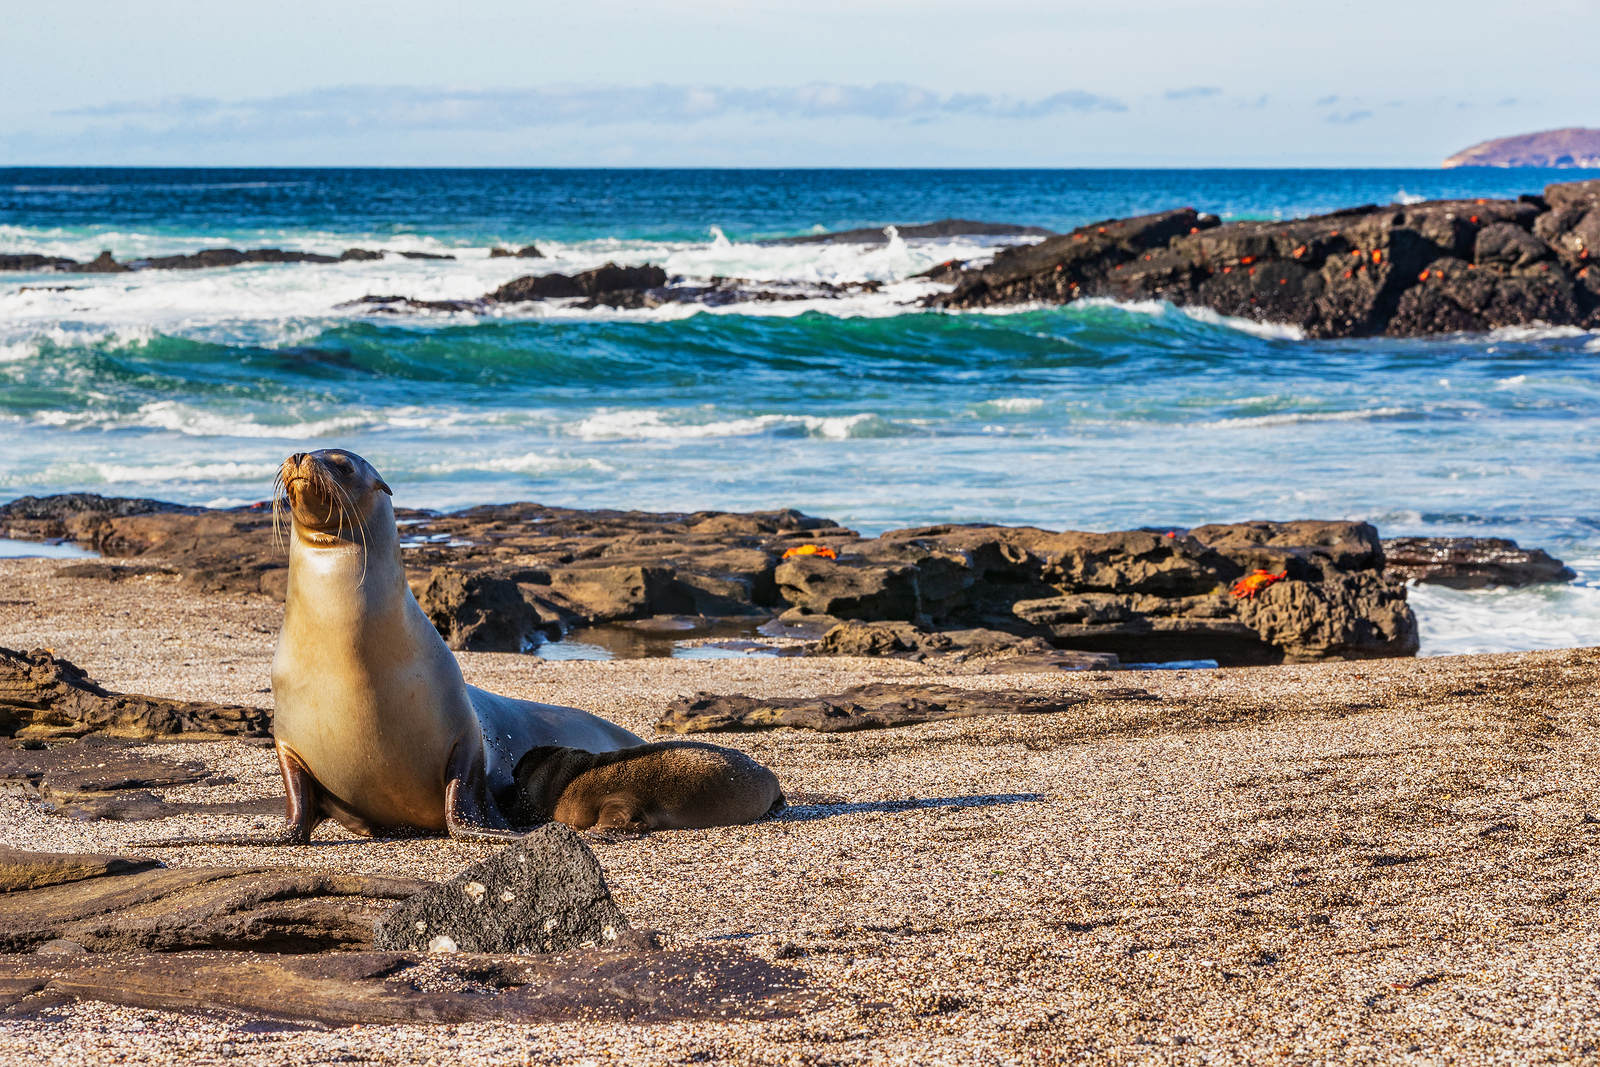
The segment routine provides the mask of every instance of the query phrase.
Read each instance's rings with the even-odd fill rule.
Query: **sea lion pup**
[[[273,664],[274,736],[287,797],[286,823],[273,843],[308,843],[313,828],[326,817],[361,835],[449,831],[456,838],[497,839],[518,837],[496,799],[514,791],[517,758],[537,746],[559,745],[601,751],[641,745],[641,737],[579,709],[505,698],[465,684],[459,664],[413,597],[405,578],[390,489],[372,466],[352,451],[329,449],[289,456],[278,473],[274,521],[287,509],[292,524],[285,617]]]
[[[775,773],[740,751],[702,743],[673,740],[597,753],[553,745],[532,749],[515,766],[517,795],[509,814],[521,826],[553,818],[576,829],[695,829],[749,823],[783,808],[786,804]]]

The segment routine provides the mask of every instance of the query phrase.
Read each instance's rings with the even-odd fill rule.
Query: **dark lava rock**
[[[1432,201],[1412,205],[1366,206],[1288,222],[1247,221],[1221,225],[1218,219],[1185,209],[1092,224],[1026,247],[1002,250],[987,267],[961,271],[951,292],[928,297],[929,307],[970,308],[1032,302],[1065,303],[1079,298],[1158,299],[1210,308],[1226,315],[1299,327],[1310,337],[1425,334],[1529,324],[1600,326],[1600,274],[1590,264],[1600,238],[1600,185],[1599,181],[1550,185],[1541,199]]]
[[[534,245],[530,244],[521,248],[514,252],[508,249],[500,247],[491,248],[490,258],[507,258],[511,257],[522,258],[544,258],[543,253]]]
[[[205,948],[251,949],[272,952],[310,952],[371,947],[372,924],[398,900],[411,896],[432,884],[409,879],[268,868],[157,868],[154,860],[136,857],[34,853],[8,849],[0,852],[0,874],[11,888],[0,894],[0,952],[21,953],[58,941],[70,941],[92,952],[177,952]]]
[[[342,952],[302,956],[245,952],[41,956],[37,954],[0,959],[0,1009],[8,1019],[43,1014],[79,998],[139,1008],[176,1011],[231,1011],[262,1019],[301,1021],[325,1025],[573,1022],[574,1018],[644,1022],[787,1018],[830,1005],[831,996],[807,989],[805,973],[761,960],[736,949],[702,946],[685,951],[664,951],[634,945],[625,950],[599,950],[519,957],[428,957],[388,952]]]
[[[216,814],[283,815],[287,803],[282,795],[251,800],[217,802],[164,800],[151,790],[199,783],[222,784],[212,768],[202,759],[176,760],[144,754],[142,740],[90,733],[79,740],[58,736],[42,741],[38,736],[0,742],[0,788],[28,796],[46,813],[77,820],[141,821],[192,813]],[[198,745],[192,750],[199,756],[207,755],[208,746]]]
[[[1570,582],[1576,573],[1541,549],[1520,549],[1515,541],[1505,539],[1461,537],[1443,538],[1409,537],[1383,540],[1383,547],[1387,563],[1386,573],[1408,580],[1463,589]]]
[[[337,263],[340,257],[301,252],[288,252],[278,249],[258,249],[246,251],[230,248],[203,250],[195,254],[145,258],[129,262],[128,269],[186,270],[233,266],[248,263]]]
[[[124,874],[160,866],[154,858],[92,854],[48,853],[26,851],[0,845],[0,893],[6,894],[81,881],[110,874]]]
[[[71,564],[58,568],[54,573],[56,577],[75,578],[116,582],[144,576],[178,574],[177,570],[169,566],[157,565],[117,564],[97,561]]]
[[[630,929],[626,918],[612,898],[596,858],[573,830],[558,823],[545,823],[504,850],[445,883],[413,897],[386,915],[375,929],[374,946],[384,950],[527,954],[614,943]]]
[[[338,258],[340,262],[349,261],[372,261],[384,259],[384,251],[376,251],[357,248],[345,249]]]
[[[454,254],[437,254],[418,251],[403,251],[398,254],[407,259],[418,260],[453,260],[457,258]]]
[[[445,637],[463,647],[512,650],[571,627],[668,615],[820,620],[817,636],[841,622],[908,623],[922,637],[882,644],[892,654],[983,654],[954,634],[982,630],[1137,663],[1214,658],[1224,665],[1415,654],[1416,630],[1399,578],[1385,578],[1376,531],[1363,523],[1245,523],[1183,531],[1095,534],[980,525],[946,525],[891,531],[874,540],[792,510],[744,514],[583,511],[521,503],[485,506],[447,515],[400,510],[407,579]],[[118,517],[109,511],[76,511],[50,500],[29,507],[62,518],[10,519],[11,536],[72,538],[111,556],[177,568],[185,585],[204,591],[259,592],[282,599],[287,570],[265,506],[221,511],[193,509]],[[1233,597],[1230,586],[1250,571],[1264,568],[1287,578],[1250,599]],[[828,548],[838,556],[784,554],[808,543]],[[461,579],[433,578],[436,567],[460,573]]]
[[[78,262],[70,258],[49,256],[34,254],[0,254],[0,271],[42,272],[49,271],[73,271],[79,266]]]
[[[96,684],[83,670],[43,649],[26,652],[0,648],[0,734],[36,737],[64,737],[106,731],[129,737],[146,737],[186,733],[218,735],[267,736],[270,731],[270,712],[262,709],[202,702],[190,702],[111,692]]]
[[[69,493],[40,498],[29,496],[20,497],[0,506],[0,520],[52,520],[60,522],[79,514],[86,513],[115,517],[176,512],[196,514],[206,510],[156,500],[136,498],[107,498],[92,493]]]
[[[959,236],[1053,236],[1055,232],[1040,227],[959,219],[945,219],[933,223],[898,225],[894,227],[901,239],[935,238]],[[776,245],[838,244],[857,244],[868,245],[887,244],[889,239],[886,226],[864,228],[820,234],[813,234],[779,239],[761,243]]]
[[[372,313],[399,314],[414,311],[481,312],[486,310],[489,302],[483,299],[465,300],[420,300],[398,295],[368,295],[334,305],[339,309],[366,306]]]
[[[69,269],[78,273],[118,273],[130,271],[130,266],[117,263],[109,250],[104,250],[93,260],[84,264],[76,265]]]
[[[455,650],[524,652],[541,636],[558,639],[561,634],[561,616],[554,612],[542,616],[535,597],[523,594],[523,585],[549,585],[549,572],[529,571],[507,577],[488,572],[465,573],[445,567],[435,567],[416,595],[419,604],[449,645]]]
[[[620,291],[641,291],[665,286],[668,277],[663,269],[648,264],[636,267],[620,267],[614,263],[607,263],[601,267],[572,276],[557,273],[517,278],[486,295],[485,299],[502,303],[580,297],[597,298]]]
[[[738,694],[721,696],[705,693],[672,701],[656,729],[681,734],[719,731],[737,732],[790,727],[836,732],[892,727],[941,720],[985,716],[1054,713],[1088,701],[1086,696],[1027,691],[972,691],[939,685],[872,683],[829,696],[760,699]]]

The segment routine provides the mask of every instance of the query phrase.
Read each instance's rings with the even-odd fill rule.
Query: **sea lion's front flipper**
[[[511,827],[490,793],[485,767],[485,758],[481,744],[458,744],[452,752],[447,771],[445,810],[447,831],[451,838],[461,840],[498,841],[519,839],[523,835]]]
[[[309,844],[313,828],[328,816],[319,809],[317,782],[298,755],[280,740],[276,745],[286,796],[286,814],[284,823],[277,833],[265,836],[249,835],[226,835],[203,838],[172,838],[134,842],[134,847],[189,847],[205,845],[283,846]]]

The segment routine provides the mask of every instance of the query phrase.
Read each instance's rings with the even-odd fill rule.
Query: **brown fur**
[[[520,759],[515,769],[516,797],[508,805],[513,823],[526,826],[552,818],[576,829],[605,828],[638,830],[702,828],[750,823],[786,805],[775,773],[740,751],[697,742],[660,742],[600,753],[558,746],[535,747]]]

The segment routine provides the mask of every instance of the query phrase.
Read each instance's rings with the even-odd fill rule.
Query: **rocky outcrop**
[[[522,258],[544,258],[543,253],[534,245],[530,244],[519,249],[514,252],[502,247],[491,248],[489,258],[505,258],[509,257]]]
[[[1442,162],[1441,167],[1447,169],[1459,167],[1524,167],[1555,168],[1570,167],[1589,168],[1600,167],[1600,129],[1565,128],[1490,140],[1473,146],[1449,157]]]
[[[570,1023],[575,1019],[646,1023],[682,1020],[783,1019],[832,1006],[829,992],[808,987],[807,974],[728,947],[706,946],[666,951],[630,943],[627,947],[530,956],[441,956],[359,951],[298,955],[221,951],[160,954],[33,954],[0,958],[0,1008],[10,1020],[45,1013],[80,999],[154,1010],[238,1012],[250,1018],[345,1026],[359,1024]]]
[[[891,531],[873,540],[793,510],[744,514],[581,511],[523,503],[479,507],[447,515],[401,510],[405,567],[413,590],[441,633],[457,648],[517,652],[573,626],[684,615],[816,621],[816,637],[842,622],[909,624],[912,631],[858,636],[896,653],[993,655],[967,647],[987,631],[1068,650],[1115,655],[1129,662],[1206,659],[1233,664],[1412,655],[1418,639],[1401,578],[1385,575],[1383,550],[1371,525],[1343,522],[1246,523],[1176,531],[1095,534],[997,526],[938,526]],[[118,516],[109,511],[74,512],[36,501],[20,512],[52,517],[10,520],[22,535],[72,537],[107,554],[175,568],[194,589],[283,594],[284,554],[273,544],[266,506],[222,511],[191,509]],[[1233,595],[1233,584],[1257,569],[1282,579],[1249,595]],[[810,542],[836,555],[785,555]]]
[[[22,540],[67,539],[110,558],[159,561],[181,574],[181,584],[204,592],[265,594],[283,601],[287,586],[287,561],[282,546],[274,539],[270,505],[264,503],[236,509],[206,509],[138,499],[104,498],[94,494],[66,494],[44,498],[23,497],[0,507],[0,534]],[[81,564],[64,572],[88,577],[96,574]]]
[[[1383,540],[1387,574],[1406,580],[1464,589],[1570,582],[1577,576],[1573,571],[1541,549],[1520,549],[1515,541],[1505,539],[1461,537],[1443,538],[1408,537]]]
[[[494,290],[486,299],[501,303],[585,296],[595,298],[623,290],[641,290],[665,285],[667,277],[663,269],[646,264],[640,267],[620,267],[612,262],[601,267],[572,276],[556,273],[518,278]]]
[[[126,737],[149,737],[179,734],[266,736],[270,730],[270,713],[262,709],[110,692],[92,681],[82,669],[42,648],[26,652],[0,648],[0,735],[27,737],[74,737],[96,732]]]
[[[776,573],[781,592],[801,610],[867,620],[896,618],[916,623],[920,630],[949,632],[977,627],[1045,640],[1059,648],[1112,653],[1134,662],[1209,658],[1227,664],[1411,655],[1417,650],[1416,626],[1400,581],[1384,578],[1382,549],[1370,525],[1334,522],[1265,523],[1260,522],[1161,533],[1138,531],[1108,534],[1060,533],[1028,528],[946,526],[896,531],[845,546],[836,561],[815,557],[787,561]],[[1251,596],[1234,595],[1232,585],[1255,570],[1268,570],[1282,579]]]
[[[24,729],[20,738],[0,742],[0,790],[23,795],[41,811],[76,820],[140,821],[162,819],[184,814],[282,816],[287,804],[282,794],[245,801],[166,800],[156,791],[181,786],[232,784],[235,780],[208,763],[206,757],[216,758],[216,751],[200,744],[191,749],[192,757],[182,760],[148,754],[142,741],[105,733],[89,733],[78,739],[58,734],[43,737]],[[207,740],[212,734],[182,736],[160,735],[154,740]]]
[[[1246,221],[1228,224],[1190,208],[1092,224],[1036,244],[1002,250],[988,266],[960,271],[952,291],[928,297],[927,306],[955,309],[1039,302],[1060,304],[1087,297],[1166,300],[1181,306],[1204,306],[1226,315],[1296,327],[1315,338],[1376,335],[1416,335],[1531,324],[1600,326],[1600,272],[1589,265],[1600,238],[1600,181],[1548,186],[1543,197],[1425,202],[1413,205],[1367,206],[1289,222]]]
[[[38,952],[43,948],[70,945],[85,952],[182,952],[200,949],[234,949],[293,953],[371,949],[374,925],[395,903],[428,888],[432,884],[411,879],[270,868],[193,867],[168,870],[145,858],[60,855],[0,849],[0,871],[10,874],[9,882],[27,886],[0,894],[0,953]]]
[[[944,219],[932,223],[897,225],[892,227],[901,239],[942,238],[958,236],[1052,236],[1054,232],[1040,227],[1005,223],[996,223],[962,219]],[[791,237],[762,242],[773,245],[843,244],[875,245],[887,244],[889,240],[889,225]]]
[[[937,685],[872,683],[829,696],[758,699],[741,694],[721,695],[702,693],[672,701],[656,729],[681,734],[708,732],[737,732],[792,727],[831,733],[892,727],[951,719],[1002,715],[1055,713],[1087,701],[1087,696],[1024,690],[980,691]],[[1119,698],[1128,698],[1129,691],[1117,690]]]
[[[611,896],[597,859],[572,828],[549,821],[481,863],[473,865],[449,881],[414,896],[385,915],[375,929],[375,946],[382,950],[526,954],[616,943],[631,930],[626,917]]]

